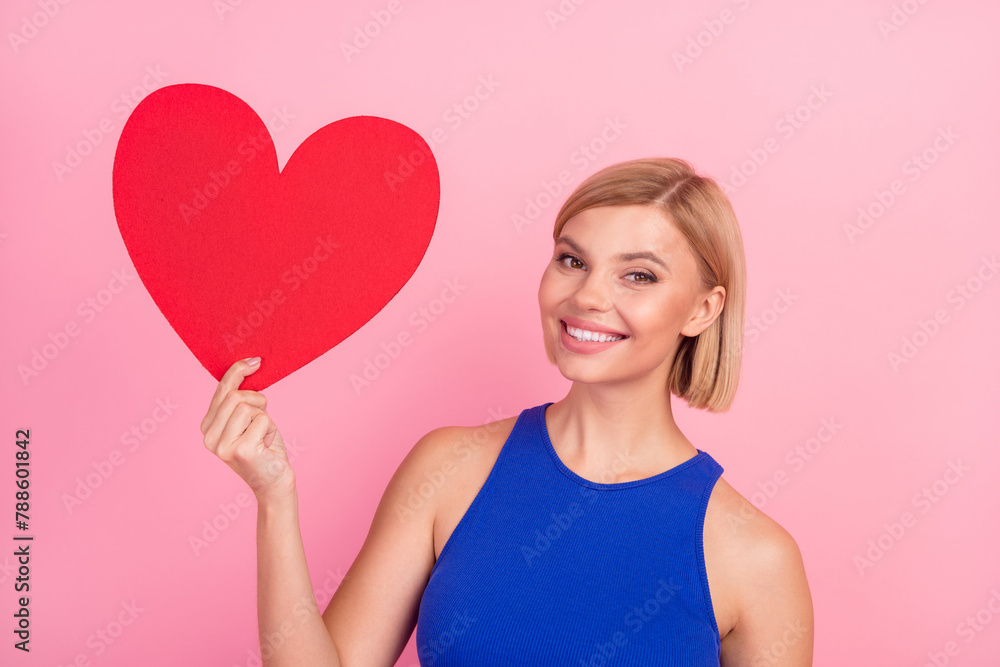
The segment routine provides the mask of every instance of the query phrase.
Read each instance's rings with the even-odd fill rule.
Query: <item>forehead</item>
[[[686,253],[686,241],[674,224],[663,212],[650,206],[629,205],[625,206],[605,206],[588,209],[570,218],[561,229],[559,237],[568,237],[589,252],[604,254],[616,254],[637,251],[652,251],[662,255],[667,259]]]

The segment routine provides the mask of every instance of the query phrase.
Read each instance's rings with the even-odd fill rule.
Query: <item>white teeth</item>
[[[579,329],[566,325],[568,333],[577,340],[583,342],[602,342],[615,341],[624,338],[624,336],[600,333]]]

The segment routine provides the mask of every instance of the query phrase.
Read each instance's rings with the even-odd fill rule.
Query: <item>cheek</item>
[[[540,307],[545,308],[552,307],[558,300],[558,279],[552,275],[550,270],[546,270],[542,275],[538,291],[538,300]]]
[[[548,300],[548,288],[546,279],[544,275],[543,275],[541,280],[539,286],[537,294],[537,298],[539,306],[544,309],[545,305]]]
[[[643,336],[650,340],[662,339],[665,343],[669,343],[669,332],[673,330],[679,330],[682,325],[678,313],[680,312],[678,304],[663,300],[651,301],[647,299],[635,299],[631,303],[622,305],[622,312],[625,322],[637,336]]]

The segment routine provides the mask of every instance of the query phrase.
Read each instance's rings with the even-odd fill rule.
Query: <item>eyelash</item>
[[[637,284],[651,284],[657,282],[657,277],[651,273],[644,271],[632,271],[625,275],[642,275],[647,277],[647,279],[643,281],[632,280]],[[567,253],[563,253],[554,260],[558,263],[562,264],[565,259],[569,258],[575,259],[581,262],[583,261],[573,255]]]

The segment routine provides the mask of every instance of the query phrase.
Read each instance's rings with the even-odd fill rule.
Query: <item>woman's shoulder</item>
[[[517,416],[495,420],[478,426],[442,426],[431,431],[418,441],[408,457],[413,459],[411,477],[415,485],[413,497],[426,504],[432,515],[431,526],[435,559],[484,484],[516,422]]]
[[[717,617],[720,633],[724,636],[739,623],[749,628],[771,613],[783,617],[792,615],[801,620],[807,619],[812,628],[812,608],[801,552],[796,541],[785,528],[750,502],[720,476],[711,495],[706,512],[704,530],[705,559],[714,598],[719,598]],[[754,608],[754,620],[747,619],[743,612]]]
[[[517,415],[492,421],[476,426],[447,425],[435,428],[428,432],[415,443],[410,454],[423,467],[439,468],[446,467],[449,462],[456,463],[490,456],[491,452],[497,453],[509,436],[517,419]]]
[[[738,556],[741,562],[747,562],[748,558],[758,568],[773,567],[775,563],[787,564],[788,559],[801,559],[798,546],[791,534],[775,520],[756,507],[720,476],[712,492],[706,512],[705,525],[706,538],[713,537],[720,538],[721,543],[729,547],[728,552]]]

